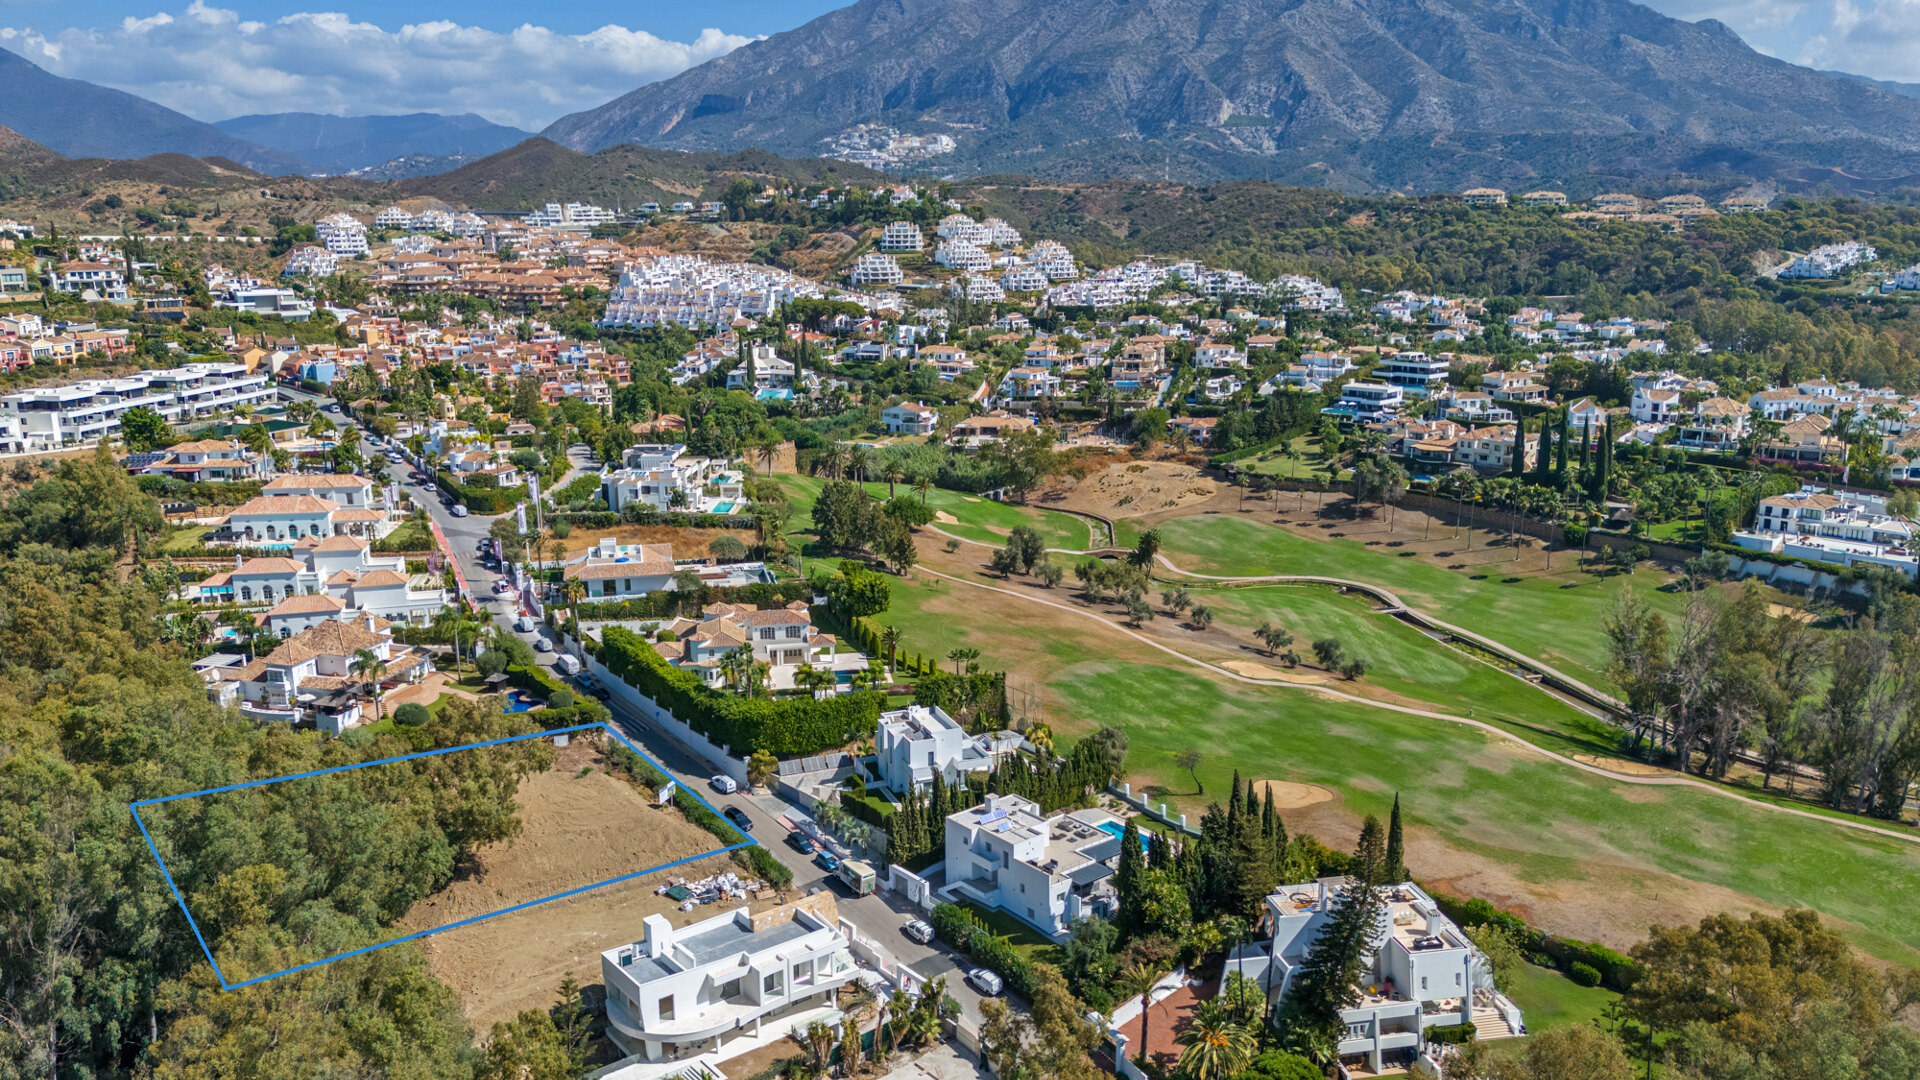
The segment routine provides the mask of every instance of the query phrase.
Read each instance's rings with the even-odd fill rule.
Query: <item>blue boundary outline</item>
[[[223,989],[229,991],[518,911],[721,854],[727,854],[759,843],[709,803],[696,789],[691,788],[607,722],[599,722],[417,753],[169,796],[140,800],[129,804],[133,817]],[[596,729],[607,732],[743,837],[742,842],[576,888],[322,959],[230,984],[225,977],[164,862],[141,815],[139,808],[189,798],[441,755],[471,749]]]

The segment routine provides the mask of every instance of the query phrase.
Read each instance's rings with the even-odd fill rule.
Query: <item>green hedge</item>
[[[1843,581],[1852,580],[1856,575],[1857,569],[1828,562],[1794,557],[1768,551],[1750,550],[1731,543],[1711,542],[1703,546],[1709,550],[1719,551],[1749,561],[1762,561],[1785,567],[1801,567],[1835,576]]]
[[[1023,997],[1031,998],[1033,990],[1033,976],[1030,964],[1006,938],[996,935],[988,928],[980,924],[972,913],[957,904],[941,903],[932,910],[928,920],[939,940],[970,956],[981,966],[998,973],[1006,982],[1007,988]]]
[[[1424,1033],[1427,1041],[1445,1045],[1470,1043],[1476,1037],[1476,1027],[1471,1021],[1452,1025],[1439,1025],[1426,1029]]]
[[[496,515],[510,509],[524,498],[524,488],[492,488],[472,487],[459,484],[444,471],[435,474],[436,486],[467,507],[470,512],[483,515]]]
[[[844,789],[840,794],[840,805],[850,816],[880,828],[887,829],[894,812],[892,805],[870,794],[862,794]]]
[[[682,511],[661,512],[649,505],[638,502],[628,503],[619,516],[623,522],[632,524],[719,529],[752,529],[756,524],[750,516],[734,514],[725,515]]]
[[[761,749],[781,758],[828,752],[875,733],[884,695],[870,691],[837,695],[824,700],[805,698],[772,700],[742,697],[708,688],[698,676],[670,665],[645,639],[618,626],[610,626],[604,631],[598,657],[612,674],[695,730],[739,756]]]
[[[1598,944],[1560,938],[1534,928],[1512,913],[1504,911],[1479,898],[1461,899],[1437,892],[1429,888],[1428,892],[1447,916],[1463,928],[1484,925],[1499,926],[1512,934],[1523,953],[1542,953],[1571,976],[1574,965],[1588,966],[1598,974],[1597,981],[1617,991],[1624,991],[1638,974],[1638,966],[1632,959]]]
[[[673,799],[675,805],[690,821],[711,833],[728,846],[741,842],[739,830],[708,807],[682,785],[677,785]],[[764,845],[756,843],[732,853],[735,858],[745,863],[753,873],[765,879],[776,888],[783,889],[791,887],[793,872],[765,849]],[[658,791],[671,779],[624,745],[613,745],[607,755],[614,764]]]

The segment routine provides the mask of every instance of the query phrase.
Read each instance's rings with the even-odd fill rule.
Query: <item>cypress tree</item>
[[[1227,824],[1229,838],[1233,835],[1236,830],[1241,810],[1242,790],[1242,782],[1239,770],[1236,768],[1233,775],[1231,790],[1227,806]]]
[[[1397,883],[1407,880],[1408,875],[1404,860],[1404,850],[1400,796],[1396,793],[1389,820],[1384,858],[1385,864],[1385,881]]]
[[[1118,921],[1123,930],[1130,930],[1139,924],[1139,908],[1141,887],[1147,872],[1146,860],[1142,850],[1138,825],[1131,818],[1125,827],[1121,840],[1122,847],[1115,876],[1115,887],[1119,897]]]
[[[1256,795],[1256,782],[1250,780],[1246,785],[1243,815],[1252,821],[1258,821],[1259,807]]]
[[[1566,474],[1568,451],[1568,443],[1571,437],[1571,423],[1570,416],[1571,412],[1570,407],[1562,411],[1561,418],[1559,437],[1556,449],[1556,459],[1555,472],[1557,476],[1563,478]]]
[[[1511,454],[1510,475],[1517,479],[1524,476],[1524,446],[1527,428],[1525,414],[1516,414],[1515,433]]]
[[[1551,414],[1542,414],[1540,426],[1540,444],[1533,472],[1535,483],[1544,486],[1550,482],[1551,474],[1553,439],[1553,427]]]
[[[1378,816],[1369,814],[1364,820],[1353,858],[1353,876],[1368,885],[1379,884],[1384,870],[1384,830]]]
[[[1261,827],[1262,835],[1270,841],[1275,831],[1277,818],[1271,786],[1266,791],[1261,811]]]

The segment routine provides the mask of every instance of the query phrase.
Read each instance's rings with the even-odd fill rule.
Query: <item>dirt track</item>
[[[554,767],[521,783],[518,795],[523,832],[514,842],[490,847],[481,853],[481,869],[411,908],[401,925],[407,931],[437,927],[682,858],[720,846],[720,841],[672,809],[655,809],[644,793],[603,769],[597,751],[582,739],[561,750]],[[461,995],[464,1014],[483,1040],[493,1024],[526,1009],[549,1006],[568,971],[585,987],[601,984],[598,952],[639,938],[644,916],[663,912],[678,926],[719,913],[729,908],[714,904],[683,914],[653,891],[667,876],[700,877],[734,868],[727,856],[721,855],[424,938],[419,943],[432,971]]]

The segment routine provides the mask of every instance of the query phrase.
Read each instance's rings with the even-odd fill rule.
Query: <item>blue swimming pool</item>
[[[1124,839],[1125,831],[1124,826],[1111,822],[1104,822],[1099,825],[1100,830],[1108,833],[1117,839]],[[1143,830],[1140,835],[1141,848],[1143,852],[1148,851],[1150,842],[1148,836]]]
[[[517,713],[531,711],[542,706],[543,702],[518,689],[507,692],[506,696],[505,711],[509,713]]]
[[[713,508],[711,512],[717,514],[730,514],[733,510],[734,506],[733,502],[717,503]]]

